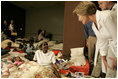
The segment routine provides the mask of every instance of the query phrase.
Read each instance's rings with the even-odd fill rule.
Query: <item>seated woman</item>
[[[42,50],[37,50],[35,53],[33,60],[36,61],[38,61],[36,62],[43,66],[50,68],[53,70],[55,75],[59,78],[61,78],[61,77],[58,71],[59,71],[59,69],[56,63],[56,59],[54,53],[53,52],[48,50],[48,46],[47,42],[44,42],[40,45],[40,49]]]

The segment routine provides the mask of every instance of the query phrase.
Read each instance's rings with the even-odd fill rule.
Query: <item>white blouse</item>
[[[37,64],[38,62],[39,64],[44,66],[47,67],[52,67],[52,64],[56,63],[56,61],[55,54],[51,51],[46,52],[48,53],[43,53],[43,51],[42,50],[38,50],[35,52],[34,59],[32,60],[37,60]]]

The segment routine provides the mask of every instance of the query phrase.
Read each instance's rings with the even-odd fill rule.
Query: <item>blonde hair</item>
[[[96,5],[92,2],[88,1],[80,1],[82,2],[78,2],[80,3],[78,4],[73,12],[74,13],[81,15],[90,15],[95,14],[97,9]]]

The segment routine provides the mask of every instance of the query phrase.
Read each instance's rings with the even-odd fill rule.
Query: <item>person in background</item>
[[[2,33],[3,31],[6,36],[7,34],[8,26],[7,21],[8,20],[4,20],[3,25],[1,28],[2,29]]]
[[[56,63],[56,61],[55,54],[51,51],[48,50],[48,43],[47,42],[43,42],[40,46],[40,50],[37,50],[35,53],[33,60],[36,61],[37,61],[37,63],[41,65],[52,69],[53,70],[55,75],[59,78],[61,78],[60,74],[59,73],[59,69]]]
[[[85,36],[86,42],[86,46],[88,49],[88,58],[90,66],[90,73],[89,73],[90,75],[92,71],[94,66],[94,57],[95,51],[96,41],[97,39],[95,34],[93,30],[92,29],[92,22],[88,22],[90,23],[84,24]]]
[[[21,44],[20,42],[19,48],[20,50],[25,52],[27,47],[27,45],[25,41],[26,40],[22,40]]]
[[[8,42],[7,47],[4,48],[7,50],[9,50],[14,48],[13,46],[12,48],[12,43],[10,42]]]
[[[38,36],[42,31],[40,28],[38,31]]]
[[[3,25],[1,27],[1,41],[2,41],[8,38],[8,32],[7,34],[8,28],[7,20],[4,20]]]
[[[113,21],[111,12],[109,11],[98,11],[95,4],[89,1],[82,1],[80,2],[79,3],[73,12],[74,13],[76,13],[78,17],[78,20],[82,22],[84,24],[88,23],[89,22],[93,22],[93,23],[92,27],[95,33],[95,34],[97,37],[96,50],[94,63],[95,67],[98,63],[97,62],[97,56],[99,53],[98,51],[100,50],[100,54],[102,57],[102,61],[105,62],[101,64],[106,66],[102,66],[102,72],[107,72],[107,67],[109,67],[108,62],[106,58],[106,55],[108,59],[112,54],[112,57],[116,57],[117,55],[117,26],[115,22]],[[110,77],[116,77],[116,69],[113,70],[114,73],[113,74],[112,72]],[[112,53],[111,51],[112,49]]]
[[[116,2],[118,1],[98,1],[99,6],[103,12],[103,10],[111,10],[111,15],[112,13],[113,22],[114,20],[117,25],[117,17],[116,19],[117,15],[117,6]]]
[[[99,6],[103,12],[103,10],[113,10],[114,8],[117,9],[117,6],[116,1],[98,1]]]
[[[105,10],[110,10],[112,15],[114,15],[112,16],[113,20],[116,24],[117,26],[117,17],[116,19],[117,15],[117,6],[116,1],[98,1],[99,6],[103,12]],[[107,57],[107,61],[110,67],[107,67],[107,72],[106,77],[113,77],[113,73],[114,74],[116,73],[112,71],[114,70],[113,67],[117,68],[115,67],[117,67],[117,58],[115,57],[109,57],[108,59]],[[106,60],[105,58],[104,62]],[[113,52],[112,50],[111,52]],[[113,13],[114,14],[112,14],[112,13]],[[112,55],[111,54],[111,56],[112,56]]]
[[[17,35],[16,32],[16,27],[14,25],[14,20],[10,20],[10,24],[8,28],[8,33],[11,38],[12,41],[15,42],[15,39]],[[16,35],[13,34],[14,32],[15,34]]]
[[[33,42],[35,41],[29,41],[31,42],[27,45],[26,52],[26,53],[30,53],[33,52],[34,47]]]
[[[46,30],[41,30],[39,34],[38,35],[38,40],[40,41],[46,39],[45,37],[46,35]]]
[[[14,26],[15,28],[14,24],[14,20],[10,20],[9,30],[12,32],[16,31],[15,30],[15,29]]]

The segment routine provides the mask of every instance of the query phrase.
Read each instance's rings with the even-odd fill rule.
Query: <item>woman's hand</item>
[[[52,65],[55,67],[53,68],[59,69],[56,63]]]
[[[103,58],[103,64],[104,62],[106,72],[107,72],[107,68],[108,64],[107,63],[106,56],[101,57]]]
[[[113,70],[115,66],[117,69],[117,58],[115,57],[116,58],[109,57],[109,58],[112,62],[112,67],[108,67],[111,68]]]

